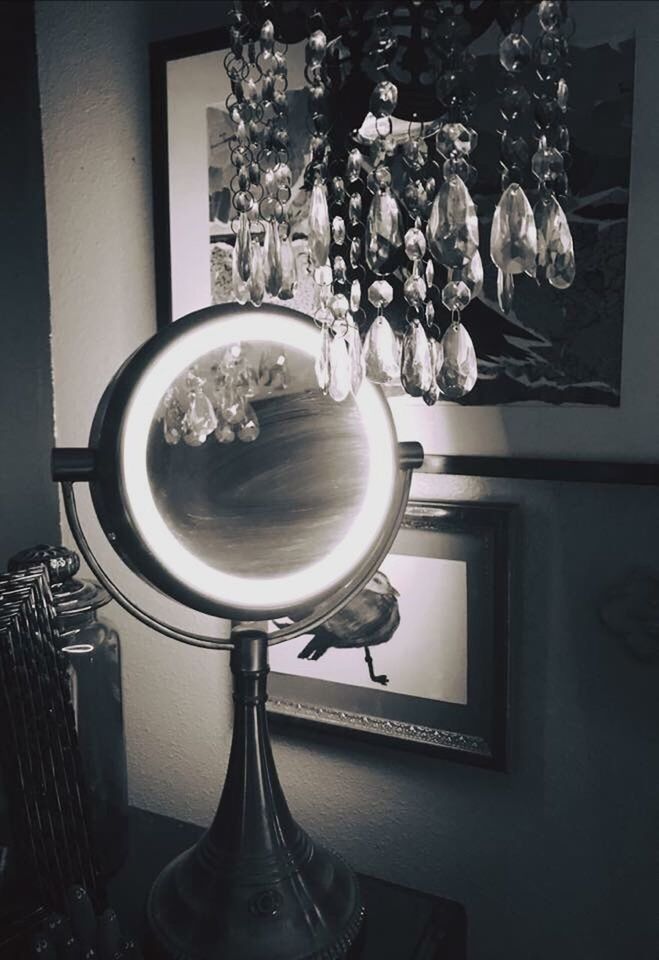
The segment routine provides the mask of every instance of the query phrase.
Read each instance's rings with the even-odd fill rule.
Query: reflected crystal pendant
[[[469,334],[460,322],[452,322],[442,338],[442,343],[444,358],[437,380],[441,393],[448,399],[452,400],[459,399],[471,391],[477,380],[477,361],[473,343]]]
[[[273,220],[266,223],[265,228],[264,257],[265,286],[266,292],[272,296],[278,296],[282,283],[281,241],[277,222]]]
[[[252,242],[249,287],[249,298],[252,304],[257,307],[261,306],[264,298],[265,292],[264,254],[263,247],[257,242]]]
[[[183,433],[183,412],[176,396],[173,390],[168,390],[165,399],[165,408],[163,420],[163,433],[165,441],[168,445],[175,445],[181,440]]]
[[[217,414],[218,418],[232,425],[240,422],[244,418],[245,404],[245,398],[240,390],[238,390],[235,379],[231,378],[218,385],[215,391],[217,403]]]
[[[260,431],[259,421],[251,403],[245,404],[244,416],[237,426],[237,435],[239,440],[243,442],[253,442],[258,438]]]
[[[572,236],[565,213],[555,197],[549,196],[538,201],[534,210],[538,233],[538,265],[544,269],[545,276],[551,285],[559,289],[566,289],[573,283],[576,273],[576,266]]]
[[[366,229],[366,249],[365,256],[368,267],[378,276],[384,276],[394,271],[402,241],[402,217],[397,201],[389,189],[375,193],[372,199],[367,218]]]
[[[214,435],[218,442],[223,443],[232,443],[235,439],[235,435],[233,427],[220,419],[214,433]]]
[[[497,297],[499,306],[504,314],[508,314],[512,310],[514,295],[514,278],[513,274],[504,272],[498,268],[497,277]]]
[[[527,272],[535,273],[535,265],[537,253],[537,235],[533,212],[523,189],[519,184],[514,183],[506,188],[498,203],[493,216],[490,245],[491,258],[497,267],[506,273],[515,274]]]
[[[295,293],[297,285],[297,279],[296,260],[295,253],[291,239],[288,237],[281,241],[280,253],[281,271],[281,284],[278,297],[282,300],[292,299]]]
[[[217,425],[217,418],[210,401],[201,389],[194,388],[189,399],[189,405],[183,418],[183,440],[190,445],[199,445],[205,442],[207,436],[214,431]]]
[[[350,322],[346,336],[350,360],[351,376],[351,390],[354,396],[357,394],[365,378],[365,358],[358,327],[354,322]]]
[[[433,381],[432,359],[428,339],[423,328],[418,320],[413,320],[404,336],[402,346],[401,379],[403,387],[408,394],[414,397],[420,397],[430,389]]]
[[[347,398],[351,392],[352,371],[347,341],[343,336],[334,336],[331,341],[329,351],[329,366],[330,370],[329,391],[331,398],[337,402],[341,402]]]
[[[462,267],[472,259],[478,247],[479,239],[478,221],[475,206],[467,188],[461,178],[454,175],[443,183],[433,202],[426,230],[429,249],[433,258],[448,267]]]
[[[325,265],[328,260],[331,236],[326,187],[321,183],[317,183],[312,187],[309,208],[309,234],[308,238],[311,263],[315,268]]]
[[[364,343],[364,353],[366,376],[372,382],[382,384],[390,383],[398,379],[400,375],[399,349],[396,337],[393,330],[384,315],[379,314],[372,323],[366,335]]]
[[[323,326],[321,337],[320,350],[315,362],[315,372],[318,385],[323,393],[327,393],[330,382],[330,344],[331,338],[329,326],[326,322]]]

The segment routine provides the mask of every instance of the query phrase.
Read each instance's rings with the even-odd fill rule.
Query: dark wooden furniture
[[[464,910],[458,903],[362,875],[360,879],[367,911],[367,919],[364,942],[354,960],[466,960],[466,918]],[[120,873],[111,883],[111,901],[120,916],[123,932],[141,937],[144,930],[143,907],[150,885],[161,868],[181,851],[196,842],[202,831],[196,826],[133,808],[131,812],[131,839],[129,859]]]

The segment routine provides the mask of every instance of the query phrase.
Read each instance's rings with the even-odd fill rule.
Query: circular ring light
[[[218,562],[195,550],[172,521],[154,487],[149,451],[158,410],[168,389],[191,367],[212,354],[238,342],[256,349],[273,348],[294,353],[311,372],[320,346],[320,333],[307,317],[290,310],[267,306],[258,310],[225,305],[200,311],[163,329],[130,358],[111,383],[98,409],[89,444],[96,449],[97,470],[91,488],[94,506],[107,537],[129,566],[163,592],[197,610],[232,619],[263,620],[289,616],[305,617],[340,593],[352,592],[369,578],[395,534],[407,494],[406,474],[399,466],[396,434],[389,408],[379,388],[366,380],[355,398],[339,404],[326,400],[326,417],[316,424],[321,431],[353,403],[352,419],[359,422],[363,451],[363,475],[351,478],[351,510],[337,537],[336,531],[325,532],[314,546],[312,561],[254,576],[234,569],[235,544],[223,551],[221,527],[217,532]],[[265,502],[246,516],[258,536],[260,517],[266,516],[271,529],[274,515]],[[328,489],[336,487],[339,499],[344,465],[336,460],[322,466],[331,473]],[[304,490],[304,471],[293,466],[290,474]],[[249,445],[251,458],[260,457],[260,439]],[[278,535],[285,541],[288,535],[284,516]],[[308,538],[319,537],[310,516]],[[180,453],[193,457],[197,451],[187,447]],[[216,444],[211,436],[206,444]]]

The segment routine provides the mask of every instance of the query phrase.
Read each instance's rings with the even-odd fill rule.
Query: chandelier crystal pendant
[[[469,327],[469,305],[483,293],[484,274],[477,189],[474,69],[477,61],[470,48],[479,21],[469,5],[446,0],[430,5],[411,2],[383,10],[370,3],[325,4],[307,13],[304,77],[307,94],[308,151],[304,159],[304,186],[308,193],[307,261],[314,291],[311,312],[322,333],[316,367],[319,388],[339,403],[359,390],[365,378],[385,386],[398,387],[427,404],[464,398],[477,382],[478,362]],[[496,295],[502,315],[514,310],[515,280],[523,274],[561,290],[575,280],[574,246],[562,199],[566,195],[570,140],[566,119],[569,95],[567,80],[569,19],[565,0],[493,3],[487,24],[503,30],[496,55],[505,81],[499,94],[501,189],[489,230],[489,254],[497,270]],[[231,185],[235,213],[231,287],[236,301],[260,306],[266,298],[292,299],[296,289],[296,265],[287,213],[293,183],[289,160],[286,46],[276,40],[275,22],[291,23],[287,6],[269,2],[246,6],[250,16],[269,15],[259,26],[251,23],[240,4],[235,4],[230,51],[224,62],[233,91],[226,104],[236,128],[230,157],[235,170]],[[340,101],[353,82],[353,95],[365,104],[358,126],[351,130],[343,121]],[[178,394],[166,416],[170,437],[187,434],[176,426],[190,401]],[[535,8],[540,31],[532,45],[525,34],[525,17]],[[225,438],[227,420],[214,408]]]

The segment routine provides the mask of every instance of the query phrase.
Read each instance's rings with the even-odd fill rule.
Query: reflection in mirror
[[[287,345],[257,341],[210,351],[179,376],[165,391],[148,435],[147,468],[150,488],[158,510],[181,545],[214,569],[241,577],[260,578],[296,573],[321,560],[343,540],[363,506],[369,463],[369,447],[363,417],[352,395],[338,405],[318,389],[311,355]]]

